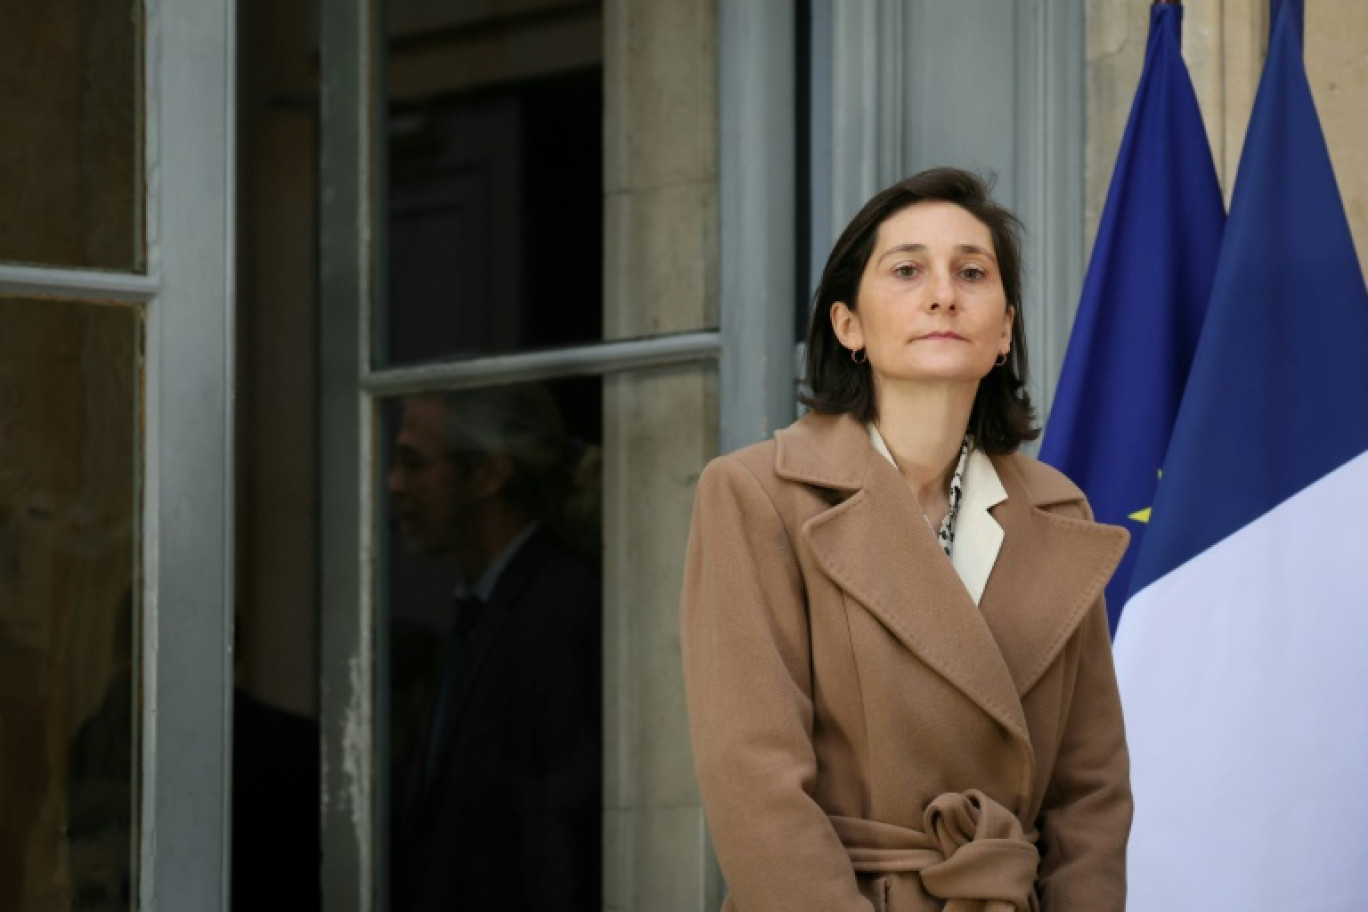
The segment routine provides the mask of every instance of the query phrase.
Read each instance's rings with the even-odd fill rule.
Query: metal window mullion
[[[812,0],[811,11],[808,72],[809,84],[809,162],[808,187],[810,223],[807,288],[802,291],[806,297],[816,290],[828,254],[837,237],[832,208],[833,154],[833,61],[833,0]]]
[[[754,3],[749,0],[723,0],[719,8],[720,74],[720,251],[722,352],[719,367],[720,401],[720,446],[725,452],[766,438],[793,420],[796,408],[792,358],[796,301],[796,239],[794,234],[796,177],[795,135],[796,19],[794,5]]]
[[[333,912],[369,912],[385,892],[376,821],[383,819],[377,788],[378,730],[374,601],[372,590],[373,406],[371,395],[359,386],[369,364],[370,315],[378,268],[376,237],[378,188],[377,147],[380,136],[377,68],[380,64],[381,19],[378,0],[340,0],[322,4],[319,11],[322,102],[320,177],[320,451],[322,455],[320,485],[321,712],[322,888],[325,908]]]
[[[127,303],[146,303],[156,297],[161,289],[161,278],[157,276],[89,270],[38,267],[12,264],[0,264],[0,295],[61,300],[104,301]]]
[[[1031,392],[1042,426],[1046,420],[1067,345],[1084,277],[1084,195],[1085,119],[1084,78],[1085,13],[1081,0],[1037,0],[1036,13],[1018,34],[1018,103],[1020,110],[1039,112],[1019,125],[1019,186],[1023,195],[1017,210],[1031,228],[1026,246],[1027,306],[1026,325],[1032,365]]]
[[[234,318],[236,10],[233,0],[146,0],[144,42],[145,152],[149,277],[92,271],[6,267],[0,275],[6,289],[37,295],[140,302],[147,304],[142,566],[144,590],[140,663],[142,671],[138,907],[144,910],[181,909],[226,910],[229,904],[233,586],[233,424]]]
[[[718,359],[722,348],[721,334],[716,331],[700,331],[655,337],[603,342],[541,351],[486,356],[446,362],[377,370],[367,374],[361,383],[366,392],[378,397],[407,395],[426,391],[463,389],[498,384],[552,379],[562,377],[600,375],[625,371],[673,366]]]

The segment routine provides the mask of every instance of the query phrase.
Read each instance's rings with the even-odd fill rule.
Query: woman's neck
[[[931,386],[880,384],[876,425],[899,470],[918,498],[929,519],[938,520],[944,513],[947,503],[949,482],[955,469],[972,408],[977,385],[949,384]]]

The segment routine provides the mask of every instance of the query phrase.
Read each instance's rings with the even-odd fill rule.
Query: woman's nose
[[[935,273],[935,279],[930,285],[930,310],[936,310],[945,309],[952,310],[956,309],[956,293],[953,278],[948,272],[939,272]]]

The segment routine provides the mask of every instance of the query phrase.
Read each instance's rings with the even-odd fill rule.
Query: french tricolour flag
[[[1114,646],[1132,757],[1136,813],[1129,860],[1130,912],[1368,910],[1368,296],[1304,71],[1301,49],[1302,0],[1274,0],[1270,46],[1244,149],[1209,306]]]

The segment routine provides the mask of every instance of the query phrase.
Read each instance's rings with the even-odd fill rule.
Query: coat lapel
[[[992,458],[1009,497],[991,511],[1005,533],[1001,551],[979,605],[1009,668],[1018,694],[1027,694],[1057,657],[1096,601],[1123,555],[1129,537],[1125,530],[1049,511],[1045,507],[1083,503],[1082,494],[1060,474],[1025,464],[1025,457],[1012,455]]]
[[[843,591],[873,614],[906,648],[948,680],[1010,732],[1029,744],[1028,729],[1012,676],[988,626],[924,519],[914,495],[893,466],[874,452],[862,423],[849,416],[808,416],[778,436],[776,471],[781,477],[852,494],[805,522],[801,534],[819,566]]]
[[[906,647],[1029,745],[1029,736],[1021,701],[1054,661],[1095,602],[1123,554],[1128,537],[1124,530],[1053,512],[1048,507],[1082,503],[1082,494],[1061,475],[1014,454],[991,459],[1008,497],[990,510],[1003,532],[1001,548],[977,607],[922,516],[914,495],[894,467],[874,451],[863,424],[851,416],[809,415],[777,435],[776,471],[779,476],[836,492],[834,506],[807,520],[800,533],[821,569],[844,591],[874,615]]]

